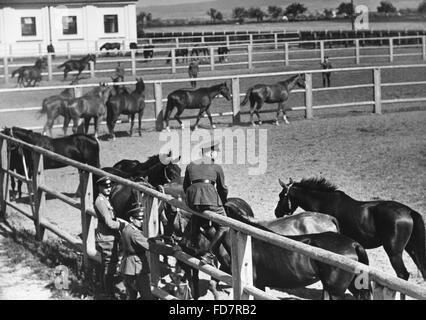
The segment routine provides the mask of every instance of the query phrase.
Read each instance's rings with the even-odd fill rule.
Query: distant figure
[[[52,53],[52,60],[53,58],[54,60],[55,56],[53,53],[55,53],[55,50],[53,45],[51,41],[50,43],[47,47],[47,51],[48,53]]]
[[[323,71],[322,76],[323,87],[329,87],[331,86],[330,75],[331,77],[331,72],[324,72]],[[326,56],[321,64],[322,69],[332,69],[332,66],[328,56]]]
[[[122,67],[120,62],[118,62],[115,71],[114,79],[118,80],[115,82],[124,82],[124,79],[125,69]]]
[[[198,76],[199,68],[199,64],[198,60],[194,60],[190,62],[188,70],[188,74],[190,78],[197,78]],[[194,88],[196,87],[196,81],[191,81],[191,87]]]

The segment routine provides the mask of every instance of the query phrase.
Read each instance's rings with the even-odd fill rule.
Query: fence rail
[[[269,298],[268,294],[262,292],[258,294],[259,290],[253,287],[250,272],[245,272],[251,268],[251,237],[261,240],[288,250],[295,251],[322,262],[355,274],[362,272],[368,275],[370,280],[390,289],[418,299],[426,299],[426,289],[420,286],[387,274],[379,270],[325,250],[307,245],[270,232],[264,231],[232,219],[207,212],[199,213],[192,210],[182,202],[170,196],[139,184],[108,173],[102,170],[75,161],[39,147],[28,144],[0,133],[0,197],[1,213],[4,215],[8,206],[34,220],[36,233],[39,240],[43,240],[45,228],[72,243],[83,252],[83,262],[85,267],[89,266],[91,258],[97,257],[94,242],[94,223],[96,218],[92,216],[93,205],[92,184],[91,175],[110,176],[112,181],[131,187],[145,195],[147,211],[144,221],[144,233],[148,238],[159,234],[158,201],[164,201],[191,214],[203,217],[231,228],[232,244],[231,248],[232,264],[232,276],[228,275],[216,270],[210,266],[200,266],[198,260],[183,253],[176,253],[177,259],[212,276],[228,283],[232,282],[234,294],[234,299],[247,299],[252,296],[264,299]],[[48,189],[44,184],[43,157],[47,157],[79,169],[82,192],[80,207],[81,211],[82,242],[50,222],[45,218],[46,202],[45,196]],[[33,214],[29,213],[7,200],[9,187],[8,183],[9,163],[6,151],[6,141],[17,143],[28,149],[32,150],[34,159],[34,175],[32,179],[32,189],[35,196]],[[151,284],[155,287],[154,293],[163,298],[174,298],[159,289],[158,255],[148,254],[151,267]]]

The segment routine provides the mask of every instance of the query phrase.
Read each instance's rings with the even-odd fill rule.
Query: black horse
[[[32,86],[35,87],[36,84],[42,80],[42,72],[47,66],[47,59],[45,56],[44,58],[40,58],[36,60],[34,66],[24,66],[17,69],[12,72],[12,79],[17,73],[18,75],[17,85],[20,86],[29,87],[33,82]]]
[[[60,68],[64,68],[64,80],[66,80],[68,73],[77,69],[78,73],[76,76],[77,79],[79,76],[89,63],[92,60],[95,64],[96,62],[96,56],[93,54],[87,54],[87,55],[80,59],[76,60],[74,59],[68,60],[62,64],[57,67]]]
[[[217,52],[218,50],[219,62],[227,62],[228,58],[227,56],[230,52],[230,49],[226,46],[220,46],[222,47],[218,47]]]
[[[191,56],[192,56],[196,55],[197,57],[201,55],[202,53],[205,56],[209,56],[209,51],[208,47],[200,46],[196,46],[192,48],[191,52]]]
[[[187,62],[188,60],[189,50],[186,48],[179,48],[175,50],[176,63],[179,63],[179,61],[178,57],[182,57],[181,60],[181,62]],[[168,55],[169,59],[166,60],[166,64],[169,64],[171,61],[172,52],[170,51]]]
[[[99,51],[106,50],[107,52],[107,55],[109,55],[109,52],[107,51],[113,50],[120,50],[121,48],[121,44],[117,42],[112,42],[114,43],[106,42],[108,43],[104,43],[100,48]],[[120,54],[120,53],[121,52],[117,53]]]
[[[107,109],[107,124],[111,137],[115,139],[114,129],[116,121],[121,114],[125,114],[129,116],[130,122],[130,126],[129,135],[131,136],[133,132],[135,114],[138,114],[138,121],[139,127],[138,132],[140,137],[142,133],[141,130],[141,124],[143,113],[145,106],[145,85],[143,80],[144,79],[140,78],[135,80],[137,81],[135,90],[130,93],[127,92],[127,90],[122,90],[115,95],[111,95],[106,105]]]
[[[250,99],[250,120],[252,125],[255,126],[253,119],[253,114],[256,113],[259,121],[259,125],[263,123],[260,119],[259,112],[264,103],[278,103],[276,118],[276,125],[280,125],[278,119],[281,110],[283,113],[283,120],[288,124],[288,122],[284,108],[284,103],[289,97],[291,90],[296,86],[301,88],[305,88],[305,79],[304,75],[297,74],[284,81],[282,81],[272,85],[258,84],[248,89],[245,97],[240,106],[244,106]]]
[[[154,56],[154,45],[144,45],[143,48],[143,55],[145,60],[152,60]]]
[[[425,280],[426,278],[425,224],[421,214],[398,202],[381,200],[375,201],[357,201],[338,189],[324,178],[318,179],[310,178],[294,183],[291,179],[289,185],[279,181],[283,189],[280,195],[280,200],[275,210],[275,216],[280,217],[287,214],[292,214],[299,206],[306,210],[316,211],[336,217],[340,224],[342,233],[354,239],[367,249],[383,246],[398,277],[407,280],[410,276],[401,257],[405,249],[421,272]]]
[[[199,114],[198,114],[194,129],[198,129],[198,122],[205,111],[209,118],[212,129],[215,128],[209,108],[214,98],[220,94],[230,101],[231,97],[230,90],[226,83],[226,82],[209,87],[205,87],[194,90],[182,89],[176,90],[169,94],[167,100],[167,104],[164,119],[166,123],[166,130],[170,131],[169,122],[170,115],[174,108],[178,108],[174,117],[179,123],[183,130],[183,125],[180,116],[185,109],[199,109]]]

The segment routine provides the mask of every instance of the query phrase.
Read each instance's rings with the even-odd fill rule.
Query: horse
[[[114,130],[115,124],[120,114],[125,114],[129,116],[130,121],[130,125],[129,136],[132,136],[134,123],[135,114],[138,113],[138,121],[139,127],[138,132],[140,137],[142,133],[141,130],[141,123],[144,110],[145,106],[145,86],[144,82],[142,78],[137,78],[136,88],[133,92],[129,93],[124,90],[115,95],[111,95],[106,104],[107,110],[107,125],[111,136],[115,141],[115,137]]]
[[[227,56],[230,53],[230,49],[226,46],[220,46],[222,47],[218,47],[217,52],[218,50],[219,62],[227,62],[228,59]]]
[[[54,95],[43,99],[42,106],[41,110],[39,111],[40,117],[42,114],[46,114],[47,118],[46,122],[43,128],[42,134],[45,135],[49,131],[51,137],[52,135],[52,127],[56,118],[59,116],[64,116],[64,123],[63,127],[64,135],[66,135],[66,128],[71,120],[69,116],[68,107],[69,102],[75,99],[74,88],[66,88],[58,95]],[[78,78],[75,78],[69,85],[74,85],[78,83]]]
[[[87,54],[87,55],[78,60],[74,59],[68,60],[62,64],[58,66],[59,69],[64,67],[64,78],[63,80],[65,81],[69,72],[72,71],[76,70],[79,72],[76,76],[77,79],[79,76],[89,63],[92,60],[95,64],[96,62],[96,56],[93,54]]]
[[[154,55],[154,45],[144,45],[143,48],[143,53],[144,59],[148,60],[152,60]]]
[[[108,51],[113,50],[120,50],[121,46],[121,44],[117,42],[112,43],[108,42],[106,42],[100,47],[99,51],[106,50]],[[109,55],[109,52],[107,52],[107,55]],[[120,53],[121,52],[117,53],[120,54]]]
[[[191,56],[192,56],[196,55],[197,57],[201,55],[202,53],[205,56],[209,56],[209,49],[206,47],[205,47],[196,46],[192,48],[191,52]]]
[[[175,51],[176,63],[180,62],[179,61],[178,57],[182,57],[181,62],[187,62],[188,60],[188,56],[189,52],[187,48],[176,48]],[[170,51],[168,55],[169,59],[166,60],[166,64],[169,64],[171,61],[172,52]]]
[[[304,75],[299,74],[291,77],[285,80],[272,85],[261,84],[257,84],[247,90],[246,95],[240,106],[244,106],[250,99],[250,119],[252,126],[256,126],[253,120],[253,113],[256,113],[259,121],[259,126],[263,123],[260,119],[259,112],[264,103],[278,103],[277,112],[275,123],[279,125],[278,118],[281,110],[283,113],[283,119],[287,125],[290,122],[288,122],[284,108],[284,103],[289,97],[291,90],[296,86],[301,88],[305,88],[305,79]]]
[[[37,84],[36,83],[41,81],[42,77],[41,73],[47,66],[47,59],[45,56],[44,58],[40,58],[36,60],[34,66],[24,66],[17,69],[12,72],[12,79],[17,73],[18,75],[17,85],[20,86],[28,87],[31,83],[34,80],[33,87]],[[28,81],[27,82],[26,85],[24,84],[24,80]]]
[[[190,78],[197,78],[198,76],[199,69],[199,65],[197,60],[193,60],[195,61],[191,61],[188,68],[188,74]],[[190,81],[191,87],[194,88],[196,87],[196,81]]]
[[[299,182],[291,181],[287,184],[279,180],[280,185],[283,189],[280,194],[280,200],[275,210],[275,216],[280,217],[292,213],[299,207],[308,210],[316,211],[336,217],[340,224],[342,233],[354,239],[367,249],[383,246],[398,277],[408,281],[409,274],[404,264],[402,256],[404,250],[408,253],[420,271],[424,279],[426,279],[425,224],[421,214],[401,203],[394,201],[383,200],[369,201],[359,201],[352,198],[325,179],[309,178],[311,179],[303,179]]]
[[[73,160],[99,168],[100,166],[99,145],[96,139],[83,134],[76,134],[69,136],[58,138],[51,138],[29,130],[17,127],[13,127],[11,128],[4,128],[3,133],[14,138],[19,139],[30,144],[46,149]],[[65,167],[69,165],[56,161],[48,157],[43,157],[43,161],[44,169],[53,169]],[[24,156],[28,165],[28,170],[29,176],[32,176],[33,169],[33,160],[31,150],[23,147]],[[24,174],[25,172],[21,170],[20,174]]]
[[[76,133],[78,128],[80,118],[84,118],[84,133],[88,134],[89,125],[92,117],[94,118],[94,122],[95,140],[98,136],[98,118],[102,117],[106,112],[106,104],[110,96],[112,88],[101,83],[100,85],[84,95],[69,102],[67,110],[69,114],[69,118],[73,120],[73,132]],[[66,132],[69,123],[64,122],[64,132]]]
[[[179,123],[182,129],[184,128],[180,117],[185,108],[190,109],[199,109],[199,114],[198,114],[194,129],[198,129],[198,122],[205,111],[209,118],[212,129],[215,128],[209,108],[214,98],[220,94],[225,97],[228,101],[231,99],[230,90],[226,83],[226,82],[209,87],[204,87],[194,90],[182,89],[176,90],[169,94],[167,100],[167,104],[164,119],[166,123],[166,130],[170,132],[169,123],[169,119],[172,111],[176,106],[177,111],[174,117]]]
[[[321,281],[323,285],[323,299],[343,299],[346,289],[349,289],[357,299],[368,299],[370,295],[370,289],[357,289],[354,284],[354,278],[353,274],[317,261],[302,254],[283,249],[252,237],[253,273],[253,281],[255,286],[264,290],[266,286],[277,288],[288,289],[302,287]],[[368,257],[363,247],[351,239],[336,232],[335,221],[331,220],[329,226],[322,224],[321,213],[307,213],[299,216],[304,219],[310,217],[305,223],[315,223],[312,226],[305,225],[300,229],[298,228],[304,224],[297,220],[299,215],[295,215],[295,220],[281,219],[267,223],[260,223],[253,219],[253,213],[250,207],[243,199],[235,198],[229,198],[225,208],[227,216],[263,230],[268,231],[339,254],[368,265]],[[220,270],[231,273],[231,259],[222,245],[216,255],[221,265]],[[198,246],[202,249],[207,249],[210,240],[215,233],[209,228],[202,231]],[[183,238],[188,237],[190,225],[187,217],[179,215],[180,224],[179,231],[184,226]],[[180,240],[179,244],[185,252],[191,254],[191,250],[186,244],[186,240]],[[311,234],[302,234],[310,227],[315,227],[319,233]],[[230,247],[230,236],[228,231],[223,241]],[[321,221],[321,223],[315,225],[316,221]],[[196,282],[193,289],[197,290]],[[196,290],[193,297],[196,297]]]
[[[19,174],[25,176],[25,168],[29,168],[29,164],[27,160],[24,156],[23,149],[19,147],[20,146],[16,143],[8,140],[7,144],[9,153],[9,170],[14,171]],[[12,201],[16,200],[16,195],[18,195],[18,199],[22,199],[22,181],[18,180],[17,192],[15,192],[16,183],[14,177],[10,175],[11,183],[11,187],[10,200]]]

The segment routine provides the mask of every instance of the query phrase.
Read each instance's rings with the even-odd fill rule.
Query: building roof
[[[0,7],[9,6],[13,7],[18,5],[22,6],[23,5],[52,5],[50,6],[58,5],[85,4],[108,3],[123,3],[136,2],[139,0],[0,0]]]

